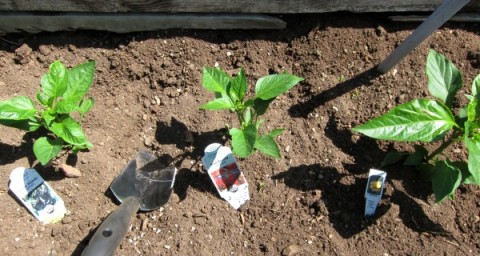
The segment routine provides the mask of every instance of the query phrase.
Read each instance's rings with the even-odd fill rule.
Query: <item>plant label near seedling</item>
[[[227,201],[233,208],[238,209],[249,199],[249,195],[248,184],[243,174],[238,166],[235,158],[232,153],[231,149],[222,145],[217,143],[214,143],[207,146],[205,150],[205,154],[202,160],[204,167],[217,190],[221,197]]]
[[[385,182],[386,176],[386,172],[379,170],[374,169],[370,169],[366,188],[365,193],[365,208],[364,217],[372,217],[375,213],[377,207],[381,199],[383,193]]]
[[[34,216],[44,224],[55,223],[61,220],[67,212],[63,201],[55,192],[34,169],[27,169],[22,167],[18,167],[11,172],[10,179],[9,188],[15,195]]]

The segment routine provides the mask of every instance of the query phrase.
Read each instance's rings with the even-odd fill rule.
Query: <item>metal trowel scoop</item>
[[[128,230],[131,217],[140,209],[142,211],[151,211],[159,208],[167,202],[172,192],[176,172],[176,168],[173,166],[164,167],[154,155],[146,151],[142,151],[137,154],[135,159],[130,161],[121,173],[115,179],[111,184],[110,188],[114,195],[122,204],[103,221],[91,239],[88,245],[81,255],[113,255]]]

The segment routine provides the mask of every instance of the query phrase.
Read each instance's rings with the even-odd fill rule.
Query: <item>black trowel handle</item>
[[[140,203],[136,197],[128,197],[123,202],[116,210],[107,217],[99,227],[91,239],[88,245],[83,252],[81,256],[102,256],[113,255],[124,237],[128,230],[131,218],[138,210]]]

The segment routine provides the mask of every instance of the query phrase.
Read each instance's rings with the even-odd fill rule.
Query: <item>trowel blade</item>
[[[140,203],[140,210],[145,211],[149,211],[157,209],[166,203],[167,203],[172,192],[176,172],[176,168],[172,165],[165,168],[151,153],[143,151],[138,153],[136,158],[130,161],[121,173],[115,178],[110,187],[111,190],[116,198],[121,202],[128,197],[133,196],[137,198]]]

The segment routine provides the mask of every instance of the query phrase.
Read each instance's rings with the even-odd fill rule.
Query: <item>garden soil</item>
[[[416,23],[396,23],[389,21],[387,14],[333,13],[329,14],[282,16],[289,23],[285,30],[169,30],[129,34],[116,34],[99,31],[80,31],[32,34],[11,34],[0,37],[0,100],[22,95],[35,98],[42,77],[51,62],[60,59],[68,68],[92,59],[96,61],[95,80],[88,95],[94,97],[96,105],[83,121],[85,131],[94,148],[75,157],[62,156],[57,162],[68,162],[80,170],[83,177],[67,178],[53,166],[43,167],[36,162],[32,152],[32,144],[38,134],[28,134],[12,128],[0,127],[0,242],[0,255],[80,255],[97,227],[118,205],[109,189],[111,182],[139,150],[151,150],[165,163],[172,163],[179,168],[171,200],[159,210],[137,213],[132,219],[130,229],[115,255],[468,255],[480,255],[480,189],[476,186],[462,186],[456,191],[455,200],[436,204],[430,185],[415,168],[395,164],[381,168],[388,173],[385,191],[374,218],[364,218],[364,194],[369,168],[379,168],[387,152],[393,150],[412,152],[414,144],[377,141],[352,132],[352,127],[387,112],[390,108],[416,98],[429,98],[425,73],[426,56],[430,47],[445,55],[462,71],[465,85],[458,94],[456,108],[466,102],[465,96],[475,76],[480,73],[480,26],[475,23],[448,23],[437,31],[389,72],[381,76],[374,68],[420,24]],[[213,98],[213,94],[204,90],[201,85],[202,67],[217,65],[234,75],[244,67],[252,93],[256,81],[262,76],[286,71],[305,78],[303,82],[275,100],[264,117],[263,132],[282,126],[286,131],[277,138],[283,158],[276,160],[257,153],[238,162],[250,186],[250,200],[240,210],[235,210],[219,196],[202,166],[201,157],[206,146],[212,143],[230,144],[226,124],[238,125],[234,112],[200,111],[199,106]],[[60,223],[42,225],[8,191],[9,173],[18,166],[34,166],[65,202],[68,212]],[[466,149],[460,144],[454,144],[445,153],[453,160],[466,160]],[[426,145],[431,150],[439,145]]]

